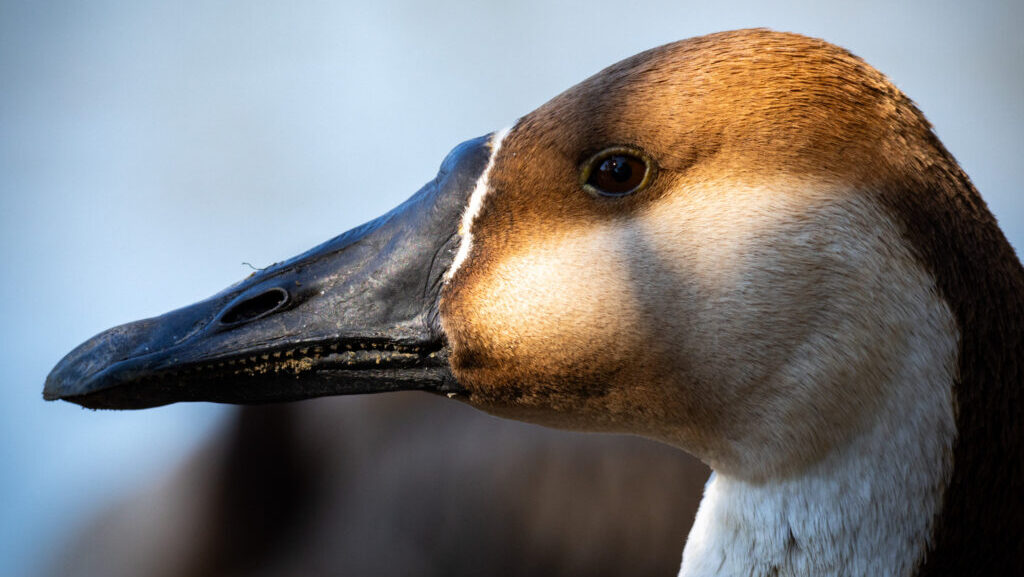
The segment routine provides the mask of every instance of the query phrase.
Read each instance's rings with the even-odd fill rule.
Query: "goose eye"
[[[651,164],[641,152],[630,148],[614,147],[600,152],[585,163],[581,175],[581,183],[588,192],[604,196],[623,196],[634,193],[646,187],[651,179]]]

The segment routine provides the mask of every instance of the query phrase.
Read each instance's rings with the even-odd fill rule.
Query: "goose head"
[[[846,505],[848,517],[822,521],[735,504],[769,486],[761,502],[810,502],[808,479],[827,479],[839,490],[856,490],[856,469],[890,480],[868,489],[915,501],[891,536],[883,530],[873,546],[851,541],[848,548],[887,554],[897,561],[868,569],[906,574],[965,544],[983,541],[971,520],[1020,503],[1007,499],[988,507],[958,491],[969,475],[959,464],[976,457],[994,472],[986,487],[997,497],[1022,480],[1020,461],[1002,473],[977,453],[1021,455],[1020,434],[1007,441],[1011,418],[1019,415],[1020,366],[1023,272],[983,202],[914,104],[879,72],[844,50],[816,39],[758,29],[708,35],[656,48],[606,68],[499,132],[461,144],[446,158],[436,178],[394,211],[190,307],[104,332],[70,353],[49,375],[43,396],[93,407],[137,408],[179,401],[259,402],[406,389],[432,390],[501,416],[567,429],[635,433],[678,446],[706,460],[716,472],[686,552],[695,575],[730,541],[713,527],[761,523],[806,547],[806,566],[819,571],[850,551],[814,553],[810,526],[864,524],[897,503]],[[981,427],[987,406],[1002,402],[1009,408]],[[784,565],[769,558],[764,573]],[[763,533],[751,543],[774,542]]]

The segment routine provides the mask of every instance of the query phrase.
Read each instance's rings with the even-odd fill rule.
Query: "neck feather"
[[[739,575],[750,576],[911,576],[916,572],[930,544],[934,524],[942,509],[944,494],[952,472],[952,448],[957,437],[954,397],[959,336],[949,308],[930,290],[915,299],[923,316],[916,319],[916,329],[896,348],[901,362],[880,389],[888,393],[876,414],[847,443],[833,448],[824,458],[792,474],[755,481],[717,472],[710,480],[684,552],[681,576]]]
[[[954,314],[961,333],[956,397],[957,435],[953,450],[954,467],[941,513],[932,533],[932,543],[919,573],[920,577],[938,577],[970,575],[1024,575],[1024,454],[1024,318],[1024,268],[972,184],[934,135],[929,135],[938,154],[919,166],[917,178],[880,194],[880,199],[901,221],[916,254],[937,281],[937,287]]]

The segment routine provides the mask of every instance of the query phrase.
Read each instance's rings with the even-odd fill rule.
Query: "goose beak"
[[[459,244],[458,224],[470,194],[490,155],[487,136],[462,143],[447,156],[436,178],[394,210],[290,260],[272,266],[206,300],[166,314],[109,329],[79,346],[58,363],[46,380],[43,396],[48,400],[62,399],[92,408],[136,409],[184,401],[207,401],[242,404],[294,400],[321,396],[411,390],[457,393],[461,391],[448,367],[446,342],[438,318],[438,302],[443,280]]]

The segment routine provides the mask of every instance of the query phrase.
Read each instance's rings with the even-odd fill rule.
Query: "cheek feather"
[[[630,348],[630,336],[636,332],[631,325],[635,314],[626,253],[620,233],[612,228],[596,227],[592,230],[580,229],[530,243],[527,250],[503,258],[474,292],[473,301],[465,303],[466,310],[472,311],[473,325],[482,341],[495,343],[492,349],[501,354],[532,362],[547,371],[559,371],[558,363],[572,365],[593,357],[615,357],[618,351]]]

